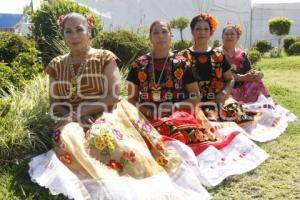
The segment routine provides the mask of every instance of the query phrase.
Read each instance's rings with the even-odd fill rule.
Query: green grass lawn
[[[0,195],[0,199],[24,199],[28,200],[35,199],[66,199],[61,196],[51,196],[47,190],[31,182],[27,173],[29,157],[25,157],[29,154],[44,152],[49,144],[48,137],[44,135],[50,131],[49,116],[44,114],[46,108],[45,103],[47,95],[44,84],[48,83],[40,77],[35,83],[22,93],[16,93],[15,96],[3,98],[0,105],[5,104],[10,108],[5,118],[0,119]],[[290,124],[287,130],[281,137],[276,140],[266,143],[260,145],[270,156],[268,160],[256,169],[248,173],[238,176],[233,176],[229,178],[217,187],[209,190],[214,199],[281,199],[285,200],[300,199],[300,122],[295,122]],[[289,109],[299,117],[300,115],[300,86],[298,78],[300,75],[300,57],[285,57],[281,58],[265,58],[256,65],[265,73],[265,81],[274,99],[280,104]],[[13,102],[13,105],[6,102]]]

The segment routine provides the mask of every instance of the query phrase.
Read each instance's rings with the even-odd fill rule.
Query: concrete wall
[[[163,18],[164,19],[170,20],[174,17],[185,16],[191,20],[194,16],[201,12],[208,12],[214,15],[219,19],[220,25],[213,38],[214,39],[221,39],[221,33],[223,26],[225,26],[228,21],[241,24],[245,30],[245,32],[240,41],[241,46],[245,47],[249,47],[250,43],[250,28],[251,0],[170,0],[75,0],[78,2],[86,5],[93,9],[97,13],[99,14],[104,22],[104,28],[107,30],[119,27],[130,29],[136,29],[140,27],[149,27],[152,21]],[[184,32],[184,39],[191,39],[191,34],[188,27]],[[179,31],[174,30],[175,40],[179,40]]]
[[[261,39],[266,39],[271,42],[274,46],[278,46],[278,37],[274,36],[269,33],[268,20],[275,17],[286,17],[292,19],[294,22],[291,27],[290,34],[288,35],[291,35],[300,36],[300,3],[287,3],[273,4],[267,3],[269,4],[254,4],[252,8],[252,42],[256,42],[254,41]]]

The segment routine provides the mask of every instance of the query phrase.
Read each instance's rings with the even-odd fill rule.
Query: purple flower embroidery
[[[112,129],[112,131],[115,135],[118,140],[122,140],[123,139],[123,135],[120,131],[116,129]]]
[[[66,150],[66,146],[65,143],[61,143],[59,146],[61,149],[65,151]]]
[[[146,131],[147,132],[151,132],[152,130],[152,128],[149,124],[145,123],[142,125],[142,129]]]
[[[58,129],[54,131],[52,136],[53,136],[55,142],[57,142],[61,139],[60,138],[61,131]]]
[[[147,66],[148,64],[148,60],[142,60],[141,63],[142,65]]]

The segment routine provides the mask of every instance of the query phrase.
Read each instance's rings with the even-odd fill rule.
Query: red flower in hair
[[[234,24],[230,21],[229,21],[226,23],[228,28],[229,26],[231,29],[231,27],[236,31],[239,36],[243,33],[243,30],[240,24]]]
[[[62,15],[60,16],[59,16],[57,20],[57,24],[62,27],[64,21],[64,17],[66,16]]]
[[[87,16],[87,20],[89,28],[93,28],[94,26],[94,20],[93,16]]]
[[[204,21],[208,22],[211,29],[211,33],[214,33],[218,26],[218,22],[217,18],[212,15],[211,15],[207,13],[201,13],[200,16]]]
[[[240,35],[243,33],[243,30],[240,24],[236,24],[235,26],[234,24],[234,28],[237,32],[239,36]]]

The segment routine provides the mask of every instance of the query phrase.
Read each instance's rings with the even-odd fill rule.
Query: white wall
[[[293,20],[294,22],[291,27],[290,34],[288,35],[291,35],[300,36],[300,3],[287,3],[273,4],[270,3],[266,4],[253,4],[252,13],[252,42],[256,42],[254,41],[261,39],[266,39],[271,42],[272,42],[273,46],[278,46],[278,37],[274,36],[269,33],[268,20],[275,17],[286,17]]]
[[[241,46],[245,46],[248,47],[250,43],[250,24],[251,0],[177,0],[75,0],[78,2],[86,5],[95,10],[101,17],[104,22],[104,28],[107,30],[117,27],[132,29],[135,29],[139,27],[148,27],[154,20],[164,18],[162,19],[170,20],[174,17],[185,16],[191,20],[192,18],[201,12],[208,12],[214,15],[219,19],[220,25],[213,38],[214,39],[221,39],[221,33],[223,26],[225,26],[228,21],[241,24],[245,30],[245,32],[240,42]],[[184,39],[191,39],[189,26],[184,32]],[[179,39],[179,31],[174,30],[175,40]]]

